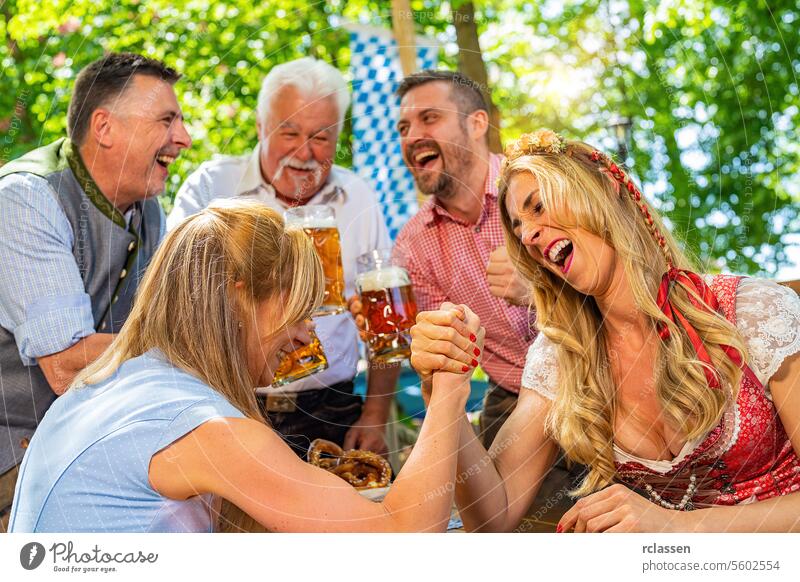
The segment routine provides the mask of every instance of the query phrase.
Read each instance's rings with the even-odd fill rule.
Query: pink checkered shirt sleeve
[[[480,317],[486,333],[481,365],[493,381],[512,392],[519,391],[526,353],[536,334],[533,325],[533,314],[524,307],[514,306],[491,294],[486,276],[486,268],[492,251],[505,244],[497,198],[496,182],[502,157],[492,156],[485,184],[484,212],[477,223],[470,224],[451,215],[432,199],[425,203],[417,214],[401,230],[395,246],[395,256],[405,264],[411,278],[419,311],[438,309],[443,301],[467,305]]]
[[[429,311],[438,309],[443,302],[447,301],[447,297],[436,284],[430,273],[426,273],[423,263],[414,251],[414,246],[409,236],[411,229],[403,229],[398,235],[393,252],[394,258],[405,267],[409,274],[418,311]],[[413,242],[420,243],[419,239]]]

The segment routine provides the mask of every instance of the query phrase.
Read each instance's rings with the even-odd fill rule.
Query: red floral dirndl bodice
[[[696,488],[687,509],[712,505],[729,505],[752,502],[790,493],[800,490],[800,461],[785,430],[768,391],[750,367],[753,357],[750,353],[747,372],[743,374],[736,402],[724,413],[720,423],[703,438],[688,444],[674,461],[648,461],[617,451],[617,472],[619,481],[641,491],[648,485],[666,501],[678,503],[689,487],[691,476],[695,474]],[[730,276],[716,276],[710,279],[710,287],[718,299],[722,314],[736,326],[737,300],[737,289],[742,278]],[[759,338],[746,342],[749,348],[760,349]],[[769,331],[780,335],[782,322],[777,321]],[[795,312],[787,325],[796,326],[800,314]],[[797,329],[788,329],[787,334],[797,334]]]

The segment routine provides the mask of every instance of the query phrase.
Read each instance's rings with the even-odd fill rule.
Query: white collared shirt
[[[325,205],[334,209],[340,233],[346,297],[355,294],[356,260],[359,255],[380,248],[391,248],[391,243],[377,197],[364,180],[350,170],[334,165],[327,182],[309,201],[309,205]],[[187,178],[176,195],[174,207],[167,220],[167,229],[171,230],[184,219],[206,207],[214,199],[241,196],[260,201],[281,213],[287,208],[275,195],[273,187],[264,181],[261,172],[258,145],[251,154],[239,157],[227,157],[205,162]],[[314,318],[317,333],[329,362],[329,368],[325,371],[282,387],[279,392],[296,392],[320,388],[351,379],[356,375],[358,358],[358,334],[350,313]]]

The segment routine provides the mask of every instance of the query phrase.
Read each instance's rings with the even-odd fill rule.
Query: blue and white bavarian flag
[[[418,208],[413,178],[402,160],[399,135],[396,128],[400,103],[395,92],[403,76],[396,42],[389,30],[348,24],[350,32],[351,68],[353,91],[352,120],[353,144],[353,169],[370,184],[378,195],[392,241],[403,226],[416,212]],[[418,70],[437,68],[439,47],[436,42],[418,38],[417,43]]]

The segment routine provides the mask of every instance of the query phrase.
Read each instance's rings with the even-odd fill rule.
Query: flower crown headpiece
[[[706,349],[697,332],[670,300],[669,295],[673,283],[682,285],[690,291],[688,295],[694,306],[718,313],[719,307],[717,298],[702,278],[693,272],[675,267],[664,237],[650,213],[649,207],[639,189],[627,173],[608,156],[599,150],[593,150],[590,155],[590,160],[598,165],[600,171],[614,180],[618,194],[625,190],[636,205],[666,260],[667,270],[663,275],[656,300],[659,307],[667,318],[684,329],[695,350],[699,360],[705,364],[704,371],[708,385],[715,390],[720,388],[719,375]],[[531,133],[522,134],[518,139],[507,146],[501,174],[503,174],[510,163],[523,156],[546,155],[555,155],[567,153],[567,142],[562,136],[552,130],[544,128]],[[727,345],[719,344],[722,349],[734,363],[753,381],[758,382],[751,370],[742,359],[738,351]],[[659,323],[658,329],[661,340],[666,341],[670,335],[669,329],[663,323]]]
[[[546,154],[558,154],[566,152],[567,147],[566,140],[560,135],[552,130],[543,128],[531,133],[522,134],[517,140],[508,145],[505,149],[505,154],[506,160],[510,162],[519,157],[527,155]]]

